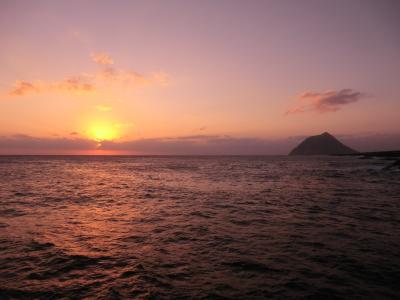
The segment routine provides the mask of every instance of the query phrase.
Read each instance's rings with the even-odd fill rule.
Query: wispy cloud
[[[51,92],[54,93],[83,94],[96,91],[101,87],[106,88],[112,85],[117,85],[132,88],[149,85],[167,86],[170,80],[168,74],[161,72],[157,72],[146,75],[130,70],[119,68],[113,66],[114,62],[111,56],[106,53],[92,53],[91,57],[94,62],[100,66],[100,70],[91,73],[86,72],[76,76],[69,77],[63,80],[54,82],[41,80],[16,80],[13,88],[9,90],[8,94],[12,96],[24,96],[32,94],[39,94]]]
[[[299,113],[313,111],[319,112],[321,113],[338,111],[342,106],[359,101],[366,94],[350,89],[343,89],[339,91],[313,92],[308,91],[301,94],[297,99],[298,103],[288,110],[285,114]]]
[[[134,126],[134,124],[132,123],[116,123],[113,125],[117,128],[130,128]]]
[[[94,90],[94,85],[91,83],[80,77],[73,77],[54,84],[52,84],[48,87],[51,89],[58,90],[70,92],[88,92]]]
[[[149,75],[145,75],[134,71],[126,70],[109,66],[105,66],[96,74],[96,78],[105,83],[110,84],[119,84],[132,87],[147,85],[152,85],[167,86],[169,83],[169,77],[166,73],[160,72],[153,73]]]
[[[101,65],[110,65],[114,64],[114,62],[110,55],[106,53],[102,52],[103,53],[91,53],[91,57],[94,62]]]
[[[30,94],[36,94],[48,92],[81,94],[91,92],[95,89],[93,84],[81,77],[73,77],[57,82],[49,82],[37,81],[33,82],[21,80],[16,80],[14,88],[9,91],[9,95],[16,96],[24,96]]]
[[[168,85],[169,81],[169,78],[167,74],[162,72],[157,72],[147,75],[142,74],[135,71],[119,68],[112,66],[114,62],[110,55],[106,53],[92,53],[91,56],[92,60],[99,65],[102,69],[95,75],[96,79],[99,79],[104,82],[121,84],[129,86],[133,86],[154,84],[164,86]]]
[[[101,105],[97,105],[95,106],[96,110],[104,112],[111,111],[112,107],[109,105],[99,104]]]
[[[31,93],[40,93],[41,89],[38,84],[22,80],[17,80],[14,87],[9,93],[10,95],[17,96],[22,96]]]

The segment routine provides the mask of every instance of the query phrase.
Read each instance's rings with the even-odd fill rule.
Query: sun
[[[89,127],[88,134],[90,138],[98,142],[106,141],[109,140],[113,140],[119,137],[118,127],[111,123],[103,122],[95,122],[97,123],[92,123]]]

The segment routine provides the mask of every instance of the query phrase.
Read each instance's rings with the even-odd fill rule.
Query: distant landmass
[[[289,155],[326,155],[349,154],[354,154],[358,152],[345,145],[338,140],[333,136],[327,132],[321,133],[323,134],[308,137],[289,153]]]

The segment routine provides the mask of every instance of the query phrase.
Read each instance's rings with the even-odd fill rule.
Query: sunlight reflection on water
[[[121,298],[228,298],[237,299],[323,297],[332,296],[352,298],[357,297],[394,298],[400,295],[396,280],[400,266],[399,250],[400,242],[400,173],[380,171],[384,162],[342,157],[37,157],[0,157],[0,295],[4,298],[59,298],[64,297]]]

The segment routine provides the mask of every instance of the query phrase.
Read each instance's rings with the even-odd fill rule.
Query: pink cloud
[[[82,75],[72,76],[60,81],[51,82],[40,80],[29,81],[25,80],[16,80],[14,87],[8,92],[9,95],[14,96],[23,96],[31,94],[39,94],[48,92],[82,94],[94,91],[99,88],[98,85],[103,86],[118,85],[133,88],[140,86],[152,85],[165,86],[169,84],[169,78],[167,74],[162,72],[158,72],[144,75],[134,71],[113,67],[114,62],[110,55],[103,53],[92,53],[91,56],[93,61],[100,65],[100,70],[93,73],[82,73]]]
[[[101,65],[110,65],[114,64],[114,62],[110,55],[106,53],[91,53],[91,57],[94,62]]]
[[[37,84],[30,82],[22,80],[17,80],[14,87],[9,93],[10,95],[15,96],[20,96],[31,93],[40,93],[41,89],[40,88]]]
[[[51,85],[50,84],[49,88],[55,90],[59,90],[77,92],[88,92],[94,90],[94,85],[85,80],[79,77],[72,77]]]
[[[58,82],[49,82],[37,81],[33,82],[21,80],[16,80],[14,88],[8,93],[13,96],[24,96],[30,94],[36,94],[48,92],[75,93],[79,93],[78,94],[90,92],[95,89],[93,84],[84,79],[80,77],[71,77]]]
[[[162,72],[159,72],[148,75],[144,75],[137,72],[116,68],[110,66],[106,66],[97,73],[97,78],[104,82],[111,83],[116,83],[125,85],[130,86],[157,85],[162,86],[167,86],[169,82],[169,78],[167,74]]]

